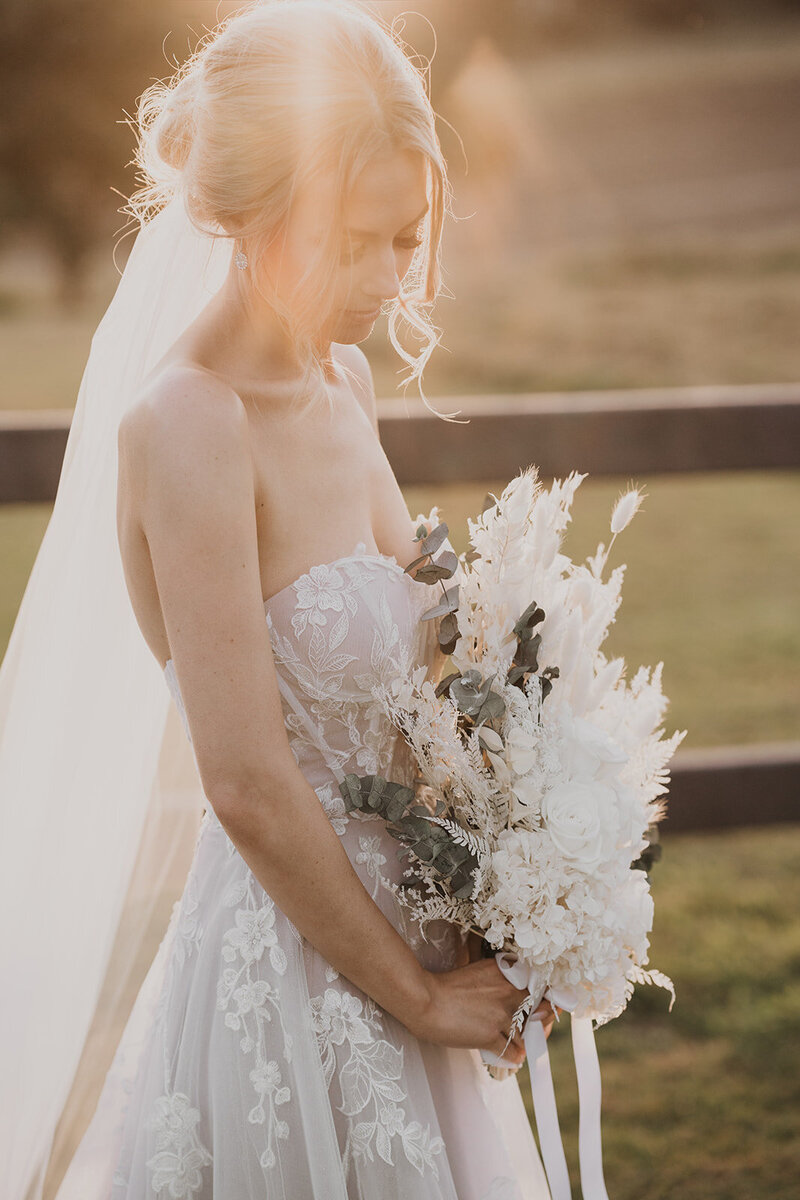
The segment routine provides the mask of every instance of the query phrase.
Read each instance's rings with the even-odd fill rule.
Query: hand
[[[456,959],[456,965],[461,966],[471,962],[479,961],[483,958],[482,949],[482,939],[476,933],[470,932],[464,944],[459,941]],[[530,1014],[528,1019],[534,1019],[534,1013],[546,1014],[540,1018],[546,1038],[549,1038],[555,1019],[556,1013],[560,1014],[563,1010],[558,1006],[554,1006],[547,1000],[543,999],[535,1010]],[[522,1044],[523,1054],[520,1063],[525,1059],[524,1045],[518,1037],[513,1044],[517,1045]],[[507,1051],[504,1057],[511,1057]]]
[[[534,1013],[544,1013],[545,1015],[540,1019],[545,1033],[545,1039],[549,1037],[555,1020],[555,1016],[563,1011],[560,1007],[552,1005],[549,1000],[543,999],[535,1010],[530,1015],[532,1020]]]
[[[510,1064],[521,1065],[525,1056],[521,1033],[516,1033],[510,1043],[508,1037],[513,1014],[528,992],[513,986],[504,976],[493,958],[481,959],[443,972],[426,972],[426,998],[421,1007],[411,1015],[401,1018],[411,1032],[423,1040],[448,1046],[490,1050],[503,1055]]]

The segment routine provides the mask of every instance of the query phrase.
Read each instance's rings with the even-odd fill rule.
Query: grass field
[[[649,963],[672,977],[678,998],[668,1014],[669,994],[661,988],[639,987],[624,1015],[595,1032],[603,1083],[602,1122],[606,1185],[615,1200],[796,1200],[800,1175],[800,923],[800,888],[796,877],[800,854],[800,824],[778,829],[750,829],[703,835],[664,835],[664,855],[651,874],[656,911]],[[573,1183],[577,1195],[577,1092],[567,1018],[550,1036],[549,1047],[561,1127]],[[527,1072],[520,1081],[530,1101]]]

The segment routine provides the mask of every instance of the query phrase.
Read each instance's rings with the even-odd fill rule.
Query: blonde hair
[[[412,61],[395,29],[349,0],[267,0],[229,17],[209,33],[171,79],[148,86],[139,101],[136,118],[137,148],[134,160],[142,181],[125,210],[142,223],[181,191],[192,223],[210,235],[247,239],[259,262],[262,248],[285,230],[295,192],[325,176],[333,179],[335,204],[320,245],[299,282],[292,305],[286,306],[268,283],[258,289],[275,310],[305,368],[300,390],[314,380],[324,382],[326,362],[313,339],[320,320],[320,298],[329,295],[337,266],[345,201],[359,173],[375,155],[398,150],[421,151],[427,163],[429,209],[421,230],[422,238],[398,296],[388,309],[390,342],[411,370],[403,385],[415,380],[424,403],[431,409],[421,387],[421,375],[440,336],[428,313],[441,288],[441,237],[445,212],[450,210],[451,190],[428,95],[426,73]],[[403,319],[422,346],[415,357],[401,344],[397,330]]]

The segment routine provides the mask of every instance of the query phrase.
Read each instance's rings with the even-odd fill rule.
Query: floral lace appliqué
[[[408,1161],[422,1174],[429,1168],[438,1179],[438,1166],[434,1157],[444,1150],[444,1140],[418,1121],[406,1122],[405,1111],[399,1104],[408,1097],[398,1082],[403,1077],[403,1050],[393,1046],[383,1037],[379,1007],[368,997],[365,1002],[348,992],[331,987],[310,1000],[312,1019],[328,1088],[336,1072],[341,1093],[339,1109],[349,1120],[343,1163],[346,1172],[350,1158],[374,1161],[374,1152],[389,1165],[393,1165],[392,1144],[397,1137]],[[336,1047],[342,1047],[342,1061],[337,1073]]]
[[[335,832],[340,836],[344,834],[349,823],[344,800],[339,791],[334,789],[333,784],[329,782],[316,788],[316,793],[319,798],[324,811],[328,817]]]
[[[150,1184],[155,1195],[190,1200],[203,1186],[202,1169],[212,1162],[212,1155],[199,1139],[197,1129],[200,1118],[200,1111],[191,1105],[189,1097],[179,1092],[167,1092],[156,1100],[148,1125],[155,1135],[155,1152],[146,1164],[151,1173]]]
[[[408,595],[409,580],[392,560],[367,558],[366,562],[357,559],[337,567],[318,568],[314,590],[324,589],[326,610],[302,608],[311,598],[311,585],[305,577],[294,584],[295,608],[290,622],[293,635],[281,632],[269,611],[267,618],[276,666],[294,693],[301,697],[307,720],[287,705],[283,715],[297,761],[318,757],[323,745],[327,764],[332,771],[357,770],[364,773],[384,773],[391,764],[400,737],[373,692],[377,684],[388,686],[408,654],[404,636],[390,600],[386,580],[401,585],[404,598]],[[358,596],[376,579],[380,582],[370,614],[368,656],[357,643],[358,654],[351,653],[353,618],[359,611]],[[403,624],[413,617],[411,635],[417,616],[404,610]]]
[[[359,851],[356,855],[356,863],[365,867],[368,877],[374,879],[375,883],[371,895],[374,900],[376,897],[382,881],[380,868],[388,861],[381,851],[381,839],[376,836],[359,836]]]
[[[335,565],[315,565],[293,585],[296,597],[295,606],[296,610],[292,618],[292,625],[297,635],[303,632],[308,624],[319,626],[327,626],[329,612],[342,614],[345,609],[352,615],[356,612],[356,600],[347,589],[347,579]]]
[[[225,1026],[240,1035],[239,1048],[244,1054],[254,1056],[249,1076],[257,1101],[247,1114],[249,1123],[265,1126],[265,1146],[258,1160],[266,1172],[277,1165],[275,1148],[278,1140],[289,1138],[289,1126],[277,1110],[291,1099],[290,1087],[284,1085],[279,1063],[267,1054],[267,1028],[274,1019],[283,1033],[283,1059],[288,1066],[292,1057],[292,1040],[283,1023],[280,995],[276,982],[287,971],[287,955],[279,943],[274,902],[257,884],[251,872],[247,871],[228,888],[223,898],[224,906],[235,909],[234,925],[225,932],[222,956],[229,965],[223,970],[217,986],[217,1009],[225,1014]]]

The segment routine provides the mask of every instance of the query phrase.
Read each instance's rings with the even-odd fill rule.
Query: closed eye
[[[395,239],[395,245],[402,249],[412,250],[418,248],[422,243],[423,226],[420,224],[413,234],[401,236]],[[363,243],[359,244],[351,242],[342,252],[341,261],[346,263],[356,261],[364,251],[365,247]]]

